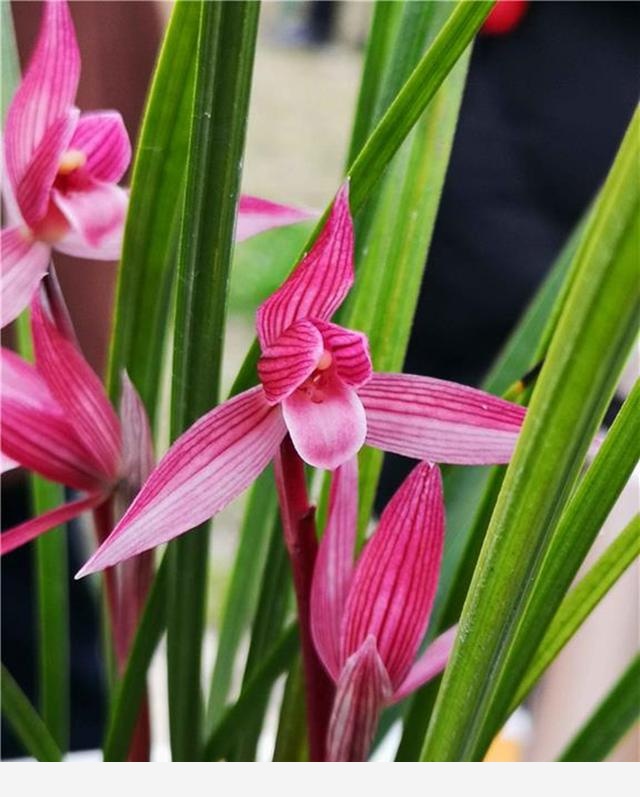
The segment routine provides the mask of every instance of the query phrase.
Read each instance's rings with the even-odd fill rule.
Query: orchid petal
[[[101,111],[83,114],[80,118],[69,146],[70,150],[78,150],[88,158],[79,171],[83,174],[87,174],[96,180],[111,183],[115,183],[119,181],[128,167],[131,159],[131,144],[121,114],[115,111]]]
[[[0,473],[4,473],[9,472],[19,467],[20,467],[20,463],[12,459],[0,451]]]
[[[120,418],[122,430],[122,470],[128,494],[127,507],[152,472],[155,462],[152,435],[147,414],[141,399],[125,370],[122,374],[122,390],[120,404]]]
[[[327,522],[325,532],[320,544],[314,568],[311,592],[311,628],[315,647],[325,667],[336,682],[340,673],[339,649],[341,620],[346,602],[354,566],[353,562],[357,525],[358,495],[358,479],[357,458],[353,457],[332,474]]]
[[[36,365],[56,401],[62,407],[69,424],[86,449],[86,461],[91,465],[107,480],[114,480],[119,473],[121,449],[121,433],[119,420],[107,398],[102,384],[76,346],[53,321],[45,307],[46,297],[45,290],[42,286],[32,303],[32,328]]]
[[[350,589],[344,616],[340,658],[345,661],[371,634],[376,640],[377,647],[394,689],[402,682],[410,668],[426,629],[437,586],[444,536],[444,510],[440,472],[437,466],[421,462],[406,479],[385,508],[376,531],[359,558]]]
[[[40,143],[34,153],[17,187],[16,197],[22,216],[29,227],[35,230],[46,215],[49,208],[51,191],[59,169],[60,161],[70,142],[79,116],[78,109],[70,109],[47,129]]]
[[[242,195],[239,200],[237,225],[235,237],[236,241],[240,242],[259,233],[275,228],[289,225],[316,217],[318,213],[309,210],[287,206],[249,195]]]
[[[380,449],[413,458],[453,464],[485,465],[509,462],[525,415],[524,408],[476,389],[446,381],[427,377],[401,374],[374,373],[370,381],[357,391],[367,412],[367,444]]]
[[[296,391],[282,402],[283,417],[295,448],[302,459],[311,466],[332,470],[343,464],[354,455],[363,445],[366,433],[366,420],[363,406],[355,391],[342,383],[335,374],[327,373],[322,386],[310,394],[304,389]]]
[[[105,495],[99,492],[91,494],[87,497],[68,503],[3,532],[0,536],[0,555],[4,555],[29,542],[37,537],[61,524],[66,522],[97,506],[105,500]]]
[[[419,688],[444,670],[447,664],[455,639],[458,628],[454,626],[440,635],[429,645],[421,656],[416,661],[403,681],[393,694],[391,701],[395,703],[400,701]]]
[[[370,636],[365,640],[360,648],[347,660],[339,678],[327,735],[327,761],[357,762],[366,760],[376,729],[380,713],[390,695],[391,690],[388,676],[376,648],[375,640]]]
[[[269,406],[261,387],[256,387],[238,395],[207,413],[176,441],[153,472],[114,531],[80,571],[76,578],[100,570],[170,540],[210,518],[237,497],[262,471],[273,457],[286,432],[279,408]]]
[[[321,332],[326,350],[331,352],[339,376],[344,383],[355,388],[362,386],[371,378],[372,368],[367,336],[362,333],[353,331],[332,323],[319,321],[315,324]]]
[[[81,190],[73,190],[63,193],[54,189],[52,197],[55,204],[66,218],[73,231],[79,234],[80,241],[91,251],[93,259],[119,259],[122,237],[128,204],[128,194],[124,189],[108,183],[94,182]],[[66,251],[72,253],[68,239],[60,245],[56,244],[56,248],[61,249],[66,245]]]
[[[0,232],[1,264],[0,300],[1,310],[1,327],[5,326],[15,319],[27,307],[39,284],[46,272],[50,261],[50,246],[35,242],[28,237],[28,232],[23,228],[13,227],[4,229]]]
[[[324,350],[322,334],[311,321],[302,320],[295,323],[282,333],[274,343],[265,349],[258,363],[258,373],[268,401],[272,403],[278,403],[287,397],[309,377],[316,368]]]
[[[35,49],[23,78],[9,108],[6,125],[6,158],[9,177],[15,189],[19,184],[33,155],[51,124],[65,113],[74,103],[80,72],[80,56],[72,20],[67,3],[56,0],[50,0],[45,5],[42,21]]]
[[[304,319],[329,320],[344,299],[353,283],[354,276],[353,261],[353,226],[348,203],[348,182],[338,192],[329,216],[311,251],[305,256],[282,286],[259,307],[257,314],[257,331],[262,349],[273,344],[285,329],[296,321]]]

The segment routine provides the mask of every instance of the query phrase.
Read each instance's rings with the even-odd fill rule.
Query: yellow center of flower
[[[333,360],[331,353],[325,349],[322,354],[315,368],[319,371],[324,371],[328,369],[331,365]]]
[[[58,175],[65,175],[69,174],[85,165],[87,158],[85,153],[79,150],[72,149],[65,152],[62,156],[59,163],[58,170]]]

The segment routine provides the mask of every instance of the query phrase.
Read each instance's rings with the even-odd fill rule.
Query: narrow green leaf
[[[530,660],[550,623],[618,497],[627,483],[640,457],[640,380],[635,385],[622,407],[594,460],[570,500],[553,535],[530,597],[521,618],[513,645],[513,654],[519,661]],[[600,588],[594,586],[594,597]],[[555,618],[550,628],[555,627]]]
[[[262,581],[256,614],[252,624],[250,637],[251,641],[246,663],[241,691],[241,696],[249,688],[273,646],[273,640],[279,639],[292,601],[291,573],[280,522],[278,517],[273,524],[269,542],[269,551]],[[255,698],[252,708],[251,720],[246,722],[242,729],[242,734],[237,737],[235,745],[227,750],[228,759],[236,761],[254,761],[258,742],[262,728],[269,695],[269,691],[263,691],[260,696]],[[286,669],[293,661],[296,652],[294,648],[288,661],[284,664],[282,669]]]
[[[535,389],[520,440],[505,479],[461,618],[461,630],[445,675],[423,751],[425,760],[475,760],[482,757],[501,721],[522,675],[512,661],[508,671],[505,667],[517,628],[550,538],[577,477],[583,458],[612,394],[636,332],[639,299],[636,266],[640,189],[636,176],[640,127],[640,115],[636,112],[578,249],[575,276]]]
[[[304,676],[301,659],[299,654],[290,669],[285,684],[273,757],[273,761],[288,762],[309,761],[307,735]]]
[[[201,2],[194,104],[179,247],[172,386],[171,431],[173,440],[218,401],[229,273],[257,29],[259,4],[255,2],[214,3]],[[202,637],[205,611],[208,533],[206,526],[169,545],[170,562],[167,651],[171,741],[174,760],[197,760],[200,753],[203,708],[200,682]]]
[[[3,124],[10,103],[20,78],[20,69],[14,29],[10,3],[4,2],[0,4],[0,33],[2,45],[0,54],[1,62],[1,116]]]
[[[153,425],[157,409],[171,288],[174,271],[178,216],[182,198],[193,95],[195,58],[199,21],[199,4],[194,2],[177,2],[174,7],[157,64],[147,102],[134,160],[130,199],[117,286],[114,324],[108,370],[108,384],[111,397],[115,402],[119,393],[121,369],[126,368],[138,390]]]
[[[239,738],[244,738],[248,727],[252,726],[257,720],[261,723],[261,710],[267,701],[274,682],[290,665],[299,647],[298,630],[294,623],[279,638],[277,643],[269,648],[262,657],[252,676],[243,688],[239,698],[225,713],[222,719],[208,739],[204,749],[204,760],[211,761],[219,760],[226,757],[230,745]],[[237,758],[231,760],[254,760],[253,759]]]
[[[539,646],[511,705],[514,710],[522,701],[544,672],[619,578],[640,554],[640,516],[637,515],[608,547],[578,584],[569,592],[561,603]]]
[[[223,609],[215,662],[210,688],[206,727],[209,734],[220,719],[228,698],[233,671],[242,638],[255,613],[259,595],[259,588],[264,574],[269,544],[270,532],[274,525],[274,519],[277,505],[273,472],[270,467],[257,480],[251,492],[240,534],[240,540]]]
[[[470,43],[494,4],[493,0],[478,0],[478,2],[457,2],[446,23],[367,140],[348,172],[350,180],[350,206],[354,215],[360,210],[387,168],[391,160]],[[256,383],[256,368],[259,355],[259,344],[254,340],[231,390],[232,396]],[[304,252],[310,249],[321,228],[329,207],[304,246]]]
[[[62,760],[62,753],[41,718],[4,665],[2,665],[0,675],[1,707],[4,715],[16,736],[22,743],[28,753],[40,761],[58,762]]]
[[[558,760],[566,762],[588,762],[603,761],[640,716],[640,655],[636,655],[621,677],[561,755]]]
[[[394,0],[378,0],[375,4],[363,67],[362,77],[360,86],[347,161],[347,166],[351,164],[364,144],[374,125],[374,114],[377,104],[383,75],[393,46],[401,13],[403,9],[403,4]]]
[[[167,586],[168,561],[165,556],[158,569],[144,606],[133,643],[130,650],[126,668],[113,693],[103,748],[105,761],[126,761],[133,731],[138,718],[146,683],[146,677],[150,662],[164,632],[166,624]]]

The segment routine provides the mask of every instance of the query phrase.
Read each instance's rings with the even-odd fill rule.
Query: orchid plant
[[[416,164],[437,162],[443,180],[470,46],[493,3],[453,4],[432,14],[431,3],[376,4],[351,149],[352,163],[287,278],[256,310],[256,339],[228,399],[219,403],[208,383],[217,384],[233,245],[264,232],[316,219],[318,212],[240,194],[240,179],[259,3],[176,2],[147,102],[130,192],[119,185],[132,159],[129,136],[117,111],[81,113],[74,105],[81,67],[71,10],[65,0],[46,0],[36,47],[7,111],[3,141],[2,324],[28,319],[33,360],[2,348],[2,470],[21,468],[74,492],[71,500],[2,533],[2,555],[92,511],[96,547],[76,577],[99,572],[117,677],[105,735],[104,760],[149,760],[153,749],[146,671],[165,628],[173,760],[242,760],[254,753],[275,679],[287,673],[275,759],[363,762],[375,747],[377,726],[391,705],[404,726],[400,749],[427,760],[481,759],[507,717],[591,609],[577,609],[568,588],[635,462],[632,440],[639,420],[634,392],[584,475],[580,471],[630,347],[637,296],[631,253],[640,195],[632,170],[637,151],[637,115],[575,248],[552,272],[558,291],[544,287],[493,373],[501,376],[483,389],[400,371],[420,281],[430,236],[374,263],[369,253],[385,251],[381,241],[406,239],[421,211],[435,215],[441,184],[425,185]],[[107,387],[83,357],[51,260],[57,250],[85,258],[121,261]],[[201,691],[208,527],[193,533],[252,487],[222,620],[207,709]],[[67,743],[3,670],[3,710],[36,758],[61,758]],[[415,460],[413,470],[388,503],[366,543],[361,532],[379,476],[371,449]],[[637,518],[601,570],[620,575],[637,552]],[[152,275],[140,245],[161,232],[169,251]],[[173,361],[170,424],[158,391],[164,362]],[[174,439],[156,465],[151,419]],[[240,675],[242,637],[251,639],[243,683],[234,699],[229,684]],[[405,49],[401,31],[419,17],[424,36]],[[474,488],[459,466],[510,466],[479,475]],[[171,114],[173,128],[157,121],[178,101],[191,113]],[[363,290],[372,291],[370,312],[355,312]],[[458,522],[445,535],[445,505]],[[175,318],[161,336],[154,318]],[[379,199],[398,192],[399,211]],[[380,111],[381,85],[394,100]],[[395,339],[392,348],[376,333],[382,327]],[[278,248],[278,231],[263,245]],[[306,726],[303,741],[289,730]]]

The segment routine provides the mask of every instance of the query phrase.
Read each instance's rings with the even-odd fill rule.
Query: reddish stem
[[[313,571],[318,547],[315,524],[315,508],[309,504],[303,463],[294,448],[288,434],[282,443],[275,461],[275,470],[285,542],[289,554],[297,603],[305,685],[310,760],[315,761],[324,761],[327,732],[335,689],[316,652],[311,635],[310,610],[310,599]]]

